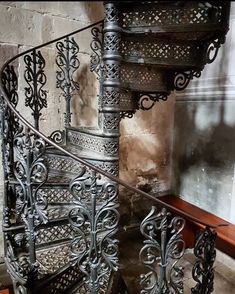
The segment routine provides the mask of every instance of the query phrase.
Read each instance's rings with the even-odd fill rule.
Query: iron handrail
[[[126,188],[131,191],[151,200],[164,207],[174,212],[178,213],[184,217],[192,221],[200,224],[207,227],[216,228],[222,226],[227,226],[227,223],[215,224],[208,223],[201,220],[171,205],[166,203],[158,198],[139,189],[129,184],[115,176],[106,172],[99,168],[76,155],[73,154],[57,144],[42,133],[36,129],[35,129],[33,125],[28,122],[13,106],[10,101],[4,89],[2,78],[3,73],[6,67],[15,60],[20,57],[30,52],[41,48],[47,46],[60,40],[73,35],[81,32],[102,23],[103,20],[97,22],[77,30],[63,36],[42,44],[22,52],[18,54],[4,63],[0,70],[0,84],[1,98],[3,98],[10,109],[22,123],[30,129],[33,133],[42,138],[45,142],[59,150],[64,154],[68,156],[78,162],[95,171]]]

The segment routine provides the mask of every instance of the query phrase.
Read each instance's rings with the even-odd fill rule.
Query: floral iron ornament
[[[69,214],[69,221],[77,233],[71,244],[71,260],[72,264],[78,264],[81,271],[85,276],[84,280],[90,292],[94,294],[101,290],[110,272],[117,269],[118,265],[117,250],[117,240],[111,237],[116,233],[119,216],[117,209],[118,205],[117,200],[117,185],[111,182],[106,182],[102,179],[94,172],[88,173],[84,167],[80,175],[71,182],[70,190],[74,197],[74,205]]]
[[[65,126],[69,126],[71,122],[71,115],[70,104],[73,92],[76,90],[79,90],[79,86],[78,82],[74,80],[73,76],[75,71],[79,68],[80,63],[77,57],[79,50],[78,44],[76,42],[73,38],[65,37],[64,41],[60,41],[56,43],[56,47],[58,51],[56,58],[56,63],[60,70],[56,72],[56,77],[57,81],[55,86],[63,91],[63,95],[65,99],[66,107],[64,115],[64,120]]]
[[[150,270],[147,274],[142,274],[140,283],[143,289],[140,294],[151,294],[156,293],[160,294],[177,293],[183,293],[183,268],[177,265],[177,263],[184,254],[185,250],[185,244],[181,237],[182,237],[181,233],[185,224],[185,220],[180,217],[176,217],[169,219],[170,215],[164,207],[158,213],[156,207],[152,207],[150,212],[142,222],[140,228],[142,234],[146,239],[139,255],[141,262]]]

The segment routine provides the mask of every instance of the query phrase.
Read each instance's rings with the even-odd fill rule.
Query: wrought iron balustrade
[[[163,67],[157,67],[162,59],[162,39],[152,53],[148,51],[150,47],[146,37],[141,44],[135,44],[140,50],[136,56],[133,36],[128,39],[128,24],[131,20],[126,16],[120,23],[118,7],[108,1],[105,5],[106,19],[21,53],[6,62],[0,71],[1,113],[2,149],[5,179],[3,228],[5,243],[5,259],[8,270],[13,279],[16,293],[38,293],[43,290],[47,293],[104,293],[108,291],[113,272],[118,270],[118,242],[116,235],[118,228],[119,214],[118,189],[120,185],[137,194],[156,203],[157,208],[153,208],[141,224],[140,230],[146,240],[138,256],[148,272],[142,274],[140,278],[142,293],[183,293],[183,268],[177,265],[185,252],[185,245],[182,235],[186,219],[201,224],[202,230],[196,235],[194,253],[197,259],[192,274],[196,284],[191,293],[211,293],[213,289],[213,266],[215,255],[216,226],[202,221],[125,182],[118,178],[118,142],[120,118],[131,117],[137,109],[149,110],[159,100],[165,100],[172,89],[183,89],[194,76],[199,77],[202,66],[198,70],[188,67],[181,70],[171,67],[175,60],[169,66],[169,72]],[[76,36],[91,29],[91,71],[95,73],[100,84],[98,117],[100,129],[84,128],[77,128],[72,125],[72,103],[81,89],[82,83],[77,77],[82,64],[79,59],[80,47],[76,40]],[[41,127],[42,119],[49,101],[53,96],[65,99],[63,129],[53,131],[49,136],[44,134]],[[56,68],[53,78],[48,74],[47,59],[48,51],[54,53]],[[134,60],[147,57],[155,59],[156,63],[141,62],[146,67],[140,67]],[[191,51],[197,55],[188,44],[180,57],[185,63]],[[33,120],[24,117],[22,109],[23,104],[32,111]],[[211,38],[204,45],[197,49],[209,54]],[[17,70],[13,65],[16,59],[21,66]],[[214,43],[216,52],[222,42]],[[56,85],[54,89],[47,89],[52,82]],[[177,45],[167,44],[174,51]],[[24,90],[19,83],[24,80],[25,84]],[[142,87],[137,82],[138,78],[143,82]],[[208,57],[202,64],[210,62]],[[190,67],[194,60],[189,60]]]

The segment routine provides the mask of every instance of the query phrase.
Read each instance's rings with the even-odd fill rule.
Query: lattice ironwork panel
[[[51,188],[42,188],[38,190],[38,193],[42,193],[46,195],[47,202],[50,203],[68,203],[72,202],[73,198],[73,196],[68,189],[60,187],[59,188],[55,188],[49,187]]]
[[[48,155],[48,161],[49,169],[52,170],[62,171],[66,172],[77,173],[81,172],[81,170],[82,168],[80,163],[75,161],[72,159],[68,158],[58,155]]]
[[[70,224],[60,224],[56,225],[48,227],[42,227],[37,231],[36,242],[37,245],[51,242],[60,240],[64,240],[72,238],[75,236],[75,231]]]
[[[167,40],[161,40],[154,38],[141,38],[141,40],[134,38],[124,38],[121,44],[120,54],[126,59],[130,61],[141,63],[145,63],[162,64],[170,66],[174,65],[189,66],[203,66],[203,58],[204,54],[202,54],[204,51],[203,47],[198,44],[194,42],[171,42]]]
[[[46,293],[53,294],[59,294],[63,293],[76,283],[76,280],[79,284],[79,277],[81,274],[79,270],[78,266],[71,266],[54,280],[46,290],[47,290]]]
[[[50,205],[47,209],[48,219],[50,220],[54,220],[62,218],[66,218],[68,215],[70,207],[66,206],[68,207],[62,207],[64,206],[58,207],[50,207]]]
[[[39,264],[39,267],[38,272],[41,277],[47,275],[47,274],[51,274],[58,270],[69,262],[70,246],[67,244],[63,245],[61,245],[51,248],[43,250],[36,252],[36,257]]]
[[[132,65],[128,64],[122,64],[121,71],[121,84],[123,88],[131,89],[136,91],[159,92],[167,92],[170,90],[166,87],[169,85],[169,81],[167,81],[166,73],[164,71],[160,71],[160,70],[153,67],[144,66],[133,64]]]
[[[122,91],[120,94],[120,109],[125,110],[134,110],[136,107],[136,103],[134,99],[133,94],[131,91]]]
[[[68,133],[68,140],[71,144],[84,147],[82,148],[84,149],[96,152],[100,154],[110,156],[115,155],[117,154],[118,144],[118,138],[109,138],[99,137],[91,134],[75,132],[71,130]]]
[[[190,1],[182,3],[179,1],[171,4],[170,6],[168,0],[164,5],[164,1],[162,1],[156,5],[145,5],[134,6],[130,9],[126,9],[122,13],[121,19],[122,21],[122,26],[125,28],[137,27],[156,26],[179,26],[194,25],[196,31],[197,25],[217,25],[223,22],[223,4],[214,6],[213,5],[207,5],[207,2],[201,1]]]

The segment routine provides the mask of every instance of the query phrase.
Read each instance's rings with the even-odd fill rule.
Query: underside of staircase
[[[199,78],[205,64],[213,62],[228,30],[229,2],[217,1],[121,1],[117,2],[105,1],[105,20],[19,54],[7,62],[1,70],[1,89],[3,93],[1,112],[1,125],[3,140],[3,152],[5,180],[4,217],[3,227],[5,242],[5,261],[14,284],[15,293],[23,294],[28,293],[129,293],[183,293],[183,269],[176,264],[184,254],[187,243],[181,238],[186,220],[201,224],[195,237],[194,252],[196,259],[192,274],[196,284],[190,293],[211,293],[213,289],[213,264],[215,257],[216,228],[225,223],[214,224],[200,219],[156,197],[138,189],[119,179],[119,126],[121,119],[130,119],[139,110],[148,111],[156,102],[165,101],[171,92],[185,89],[192,78]],[[72,123],[71,102],[79,89],[76,73],[79,69],[79,45],[74,38],[82,31],[91,32],[91,71],[95,73],[99,82],[98,113],[98,127],[73,127]],[[132,231],[128,246],[133,248],[133,253],[137,261],[134,271],[137,275],[138,288],[133,288],[125,282],[125,274],[132,271],[125,260],[125,243],[128,236],[118,229],[119,217],[118,202],[119,186],[123,186],[131,193],[140,194],[150,213],[144,216],[137,231]],[[64,128],[53,132],[50,136],[45,136],[40,129],[40,115],[45,111],[50,94],[46,89],[45,60],[41,52],[47,45],[54,46],[56,69],[56,87],[65,100]],[[29,123],[16,108],[21,102],[32,111],[33,125]],[[18,81],[21,77],[26,83],[24,98],[18,91]],[[15,60],[21,60],[24,67],[23,73],[14,68]],[[118,239],[120,244],[120,271],[118,257]]]

